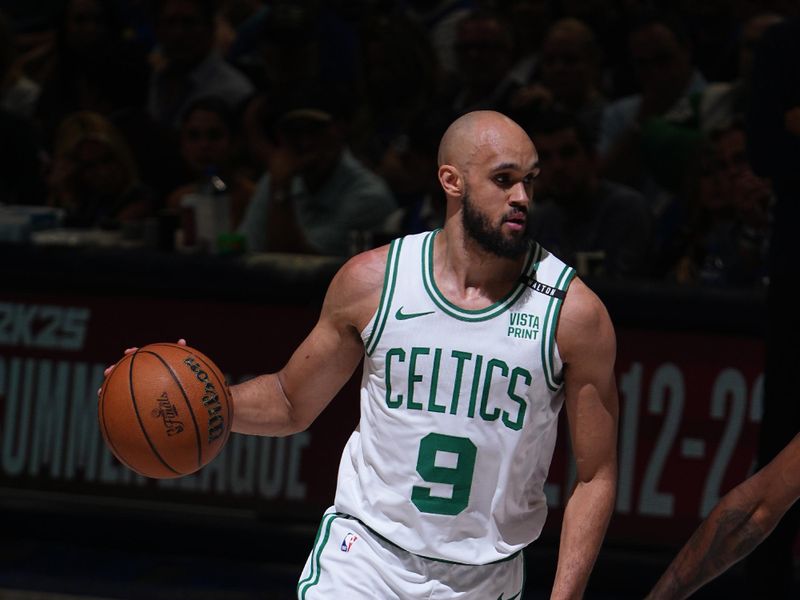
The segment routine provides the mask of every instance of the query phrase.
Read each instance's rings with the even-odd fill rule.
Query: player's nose
[[[516,207],[523,206],[527,207],[530,203],[532,198],[532,190],[530,186],[525,184],[525,182],[521,181],[515,184],[511,189],[508,199],[509,204]]]

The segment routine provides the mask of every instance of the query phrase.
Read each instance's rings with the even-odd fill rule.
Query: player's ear
[[[438,176],[440,183],[446,195],[451,196],[461,196],[463,189],[463,180],[460,173],[457,168],[451,165],[444,164],[439,167]]]

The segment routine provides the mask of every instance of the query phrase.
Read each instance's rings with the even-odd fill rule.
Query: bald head
[[[525,131],[513,120],[502,114],[494,111],[485,110],[467,113],[453,122],[442,137],[438,155],[438,177],[448,202],[448,216],[459,211],[465,198],[470,194],[477,203],[492,202],[503,198],[503,203],[511,196],[520,196],[523,190],[514,188],[522,181],[526,198],[517,198],[521,202],[528,202],[531,196],[531,184],[538,171],[538,157],[532,141]]]
[[[528,248],[526,215],[530,207],[533,196],[533,181],[538,171],[538,157],[532,141],[518,124],[501,113],[490,111],[473,111],[453,122],[442,137],[438,158],[438,177],[446,198],[445,231],[452,233],[454,240],[461,240],[482,252],[504,258],[519,259]]]
[[[438,163],[440,167],[446,164],[452,165],[462,170],[466,170],[481,150],[488,149],[498,150],[505,144],[526,144],[532,146],[530,139],[522,128],[510,118],[498,112],[486,110],[468,112],[454,121],[445,132],[440,143],[438,154]]]

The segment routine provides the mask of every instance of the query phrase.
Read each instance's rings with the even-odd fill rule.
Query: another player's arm
[[[713,579],[750,553],[774,528],[788,509],[800,498],[800,433],[768,465],[730,491],[722,498],[680,551],[647,597],[650,600],[677,600],[686,598],[704,584]]]
[[[577,467],[577,481],[565,509],[560,540],[557,569],[551,599],[581,598],[603,541],[613,509],[616,494],[618,401],[614,367],[616,352],[615,333],[606,309],[594,293],[577,278],[572,283],[563,305],[557,331],[557,343],[564,365],[565,402],[573,450]]]
[[[349,260],[334,277],[327,292],[318,322],[281,370],[275,373],[265,374],[232,387],[234,415],[233,432],[273,436],[284,436],[304,430],[310,425],[353,374],[363,356],[364,350],[360,333],[377,306],[381,289],[388,246],[361,254]]]

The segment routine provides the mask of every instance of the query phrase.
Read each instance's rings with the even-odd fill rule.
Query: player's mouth
[[[522,211],[514,211],[512,214],[508,215],[504,218],[504,224],[510,229],[514,231],[520,231],[525,229],[526,223],[526,213]]]

